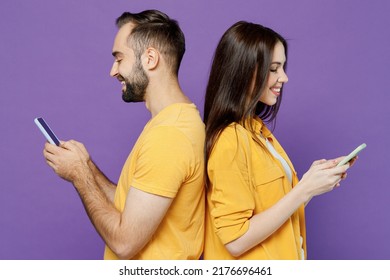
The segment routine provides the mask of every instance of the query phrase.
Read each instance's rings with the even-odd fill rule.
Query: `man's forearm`
[[[95,182],[111,203],[114,203],[114,198],[116,189],[116,185],[106,177],[103,173],[92,160],[88,160],[88,165],[89,167],[92,172]]]
[[[121,213],[118,211],[98,185],[91,170],[89,170],[72,182],[76,189],[80,197],[88,216],[89,216],[90,220],[99,234],[107,245],[111,248],[115,248],[115,244],[117,244],[118,236],[121,237],[120,233]]]

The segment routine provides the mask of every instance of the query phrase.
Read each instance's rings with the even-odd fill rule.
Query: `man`
[[[106,243],[105,259],[198,259],[202,254],[204,235],[204,190],[203,186],[204,166],[204,126],[196,106],[183,94],[178,81],[178,71],[185,48],[184,36],[176,21],[156,10],[149,10],[137,14],[123,13],[116,21],[119,30],[115,38],[112,53],[115,59],[110,74],[122,83],[123,100],[127,102],[144,102],[151,115],[151,119],[145,126],[124,166],[117,186],[110,182],[93,162],[83,144],[73,140],[61,143],[60,147],[46,143],[44,153],[47,162],[60,177],[73,183],[95,228]]]

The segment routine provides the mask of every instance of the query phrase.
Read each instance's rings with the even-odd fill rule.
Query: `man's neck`
[[[187,96],[186,97],[177,81],[178,80],[172,80],[166,83],[163,82],[159,83],[154,83],[150,82],[145,96],[145,106],[151,113],[152,118],[157,115],[160,111],[169,106],[176,103],[192,103]]]

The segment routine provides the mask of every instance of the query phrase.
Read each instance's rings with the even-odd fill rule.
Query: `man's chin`
[[[124,94],[122,94],[122,100],[127,103],[136,103],[143,102],[144,100],[136,96],[131,96]]]

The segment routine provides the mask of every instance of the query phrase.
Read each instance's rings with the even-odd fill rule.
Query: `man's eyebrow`
[[[115,57],[116,57],[120,55],[122,55],[122,53],[118,51],[114,51],[113,53],[112,51],[112,55]]]

